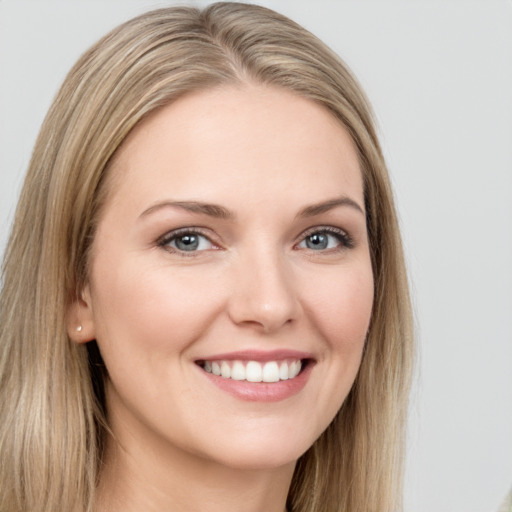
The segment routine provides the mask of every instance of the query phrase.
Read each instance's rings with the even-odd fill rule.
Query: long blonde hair
[[[0,305],[0,512],[91,512],[106,430],[102,377],[93,341],[88,348],[71,342],[66,332],[66,312],[69,304],[87,280],[89,252],[105,193],[104,181],[112,156],[135,125],[151,112],[189,92],[225,84],[252,82],[285,88],[322,105],[332,113],[348,131],[357,146],[364,180],[367,219],[376,294],[362,364],[353,388],[332,424],[298,461],[288,499],[290,512],[390,512],[400,509],[405,423],[413,353],[410,303],[400,238],[389,180],[368,103],[356,80],[341,60],[314,36],[287,18],[262,7],[233,3],[218,3],[201,10],[193,8],[165,8],[147,13],[119,26],[88,50],[71,70],[52,105],[39,134],[20,199],[2,271],[3,279]]]

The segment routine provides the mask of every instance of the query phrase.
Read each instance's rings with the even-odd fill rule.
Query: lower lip
[[[292,379],[280,381],[272,383],[240,381],[215,375],[211,373],[206,372],[201,368],[198,369],[214,384],[220,389],[241,400],[259,402],[275,402],[284,400],[298,393],[303,389],[307,382],[311,373],[313,363],[309,362],[299,375]]]

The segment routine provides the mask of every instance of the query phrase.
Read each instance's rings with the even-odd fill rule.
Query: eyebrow
[[[324,213],[333,209],[340,206],[347,206],[352,208],[364,215],[366,215],[363,209],[357,202],[350,198],[346,196],[340,196],[342,197],[335,198],[312,205],[305,208],[299,212],[298,217],[310,217],[318,215]]]
[[[203,214],[214,218],[227,219],[232,219],[236,216],[232,212],[224,207],[219,205],[195,201],[173,201],[165,200],[152,205],[141,213],[140,218],[142,218],[164,208],[172,207],[182,209],[194,213]],[[341,206],[348,206],[365,215],[365,212],[357,202],[348,197],[343,196],[308,206],[301,210],[297,216],[303,218],[312,217],[326,212]]]
[[[229,219],[234,217],[233,213],[227,209],[219,205],[212,204],[195,201],[169,201],[165,200],[157,203],[145,210],[140,216],[142,218],[163,208],[172,207],[182,209],[194,213],[204,214],[211,217],[223,219]]]

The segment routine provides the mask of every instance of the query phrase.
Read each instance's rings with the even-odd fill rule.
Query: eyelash
[[[333,249],[327,249],[320,252],[337,252],[341,251],[345,249],[351,249],[355,246],[354,241],[350,235],[345,231],[341,229],[331,226],[316,226],[312,228],[301,234],[299,243],[301,243],[311,236],[317,234],[326,234],[334,236],[340,243],[340,246]]]
[[[175,240],[186,235],[198,236],[204,238],[215,247],[218,248],[217,244],[212,241],[210,236],[200,229],[192,227],[191,227],[177,229],[165,234],[157,240],[157,246],[163,248],[169,252],[178,254],[185,257],[196,257],[201,251],[185,251],[168,245]]]
[[[191,227],[186,227],[175,230],[165,234],[156,241],[157,246],[163,248],[169,252],[178,254],[185,257],[196,257],[201,251],[187,251],[176,248],[169,245],[175,240],[186,235],[198,236],[204,238],[217,249],[219,247],[212,241],[209,235],[199,228]],[[306,240],[309,237],[316,234],[326,234],[334,236],[340,242],[340,246],[334,248],[321,250],[317,252],[338,252],[346,249],[350,249],[354,247],[354,240],[343,230],[330,226],[315,226],[302,233],[299,240],[294,246],[295,247]],[[312,248],[308,250],[315,252]]]

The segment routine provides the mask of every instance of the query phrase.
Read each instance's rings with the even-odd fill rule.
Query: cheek
[[[215,287],[204,288],[204,282],[209,282],[207,277],[196,268],[191,267],[190,272],[177,271],[171,267],[160,266],[144,267],[135,261],[128,264],[120,264],[114,269],[109,265],[102,265],[99,260],[94,278],[98,286],[94,287],[94,295],[96,331],[98,342],[103,350],[120,345],[138,352],[137,357],[158,357],[166,352],[182,351],[198,337],[218,311]]]
[[[321,432],[327,427],[339,410],[351,389],[359,369],[371,316],[373,303],[374,287],[371,265],[369,264],[355,265],[345,268],[332,268],[316,278],[315,286],[309,295],[310,300],[307,304],[310,319],[313,323],[314,330],[320,334],[324,349],[321,353],[322,382],[312,401],[317,405],[316,424],[316,431]]]
[[[370,265],[363,265],[361,269],[351,269],[347,272],[339,271],[326,276],[321,282],[317,282],[311,304],[315,311],[313,316],[316,320],[318,329],[334,351],[343,356],[360,354],[363,347],[370,321],[373,303],[374,286],[372,273]]]

